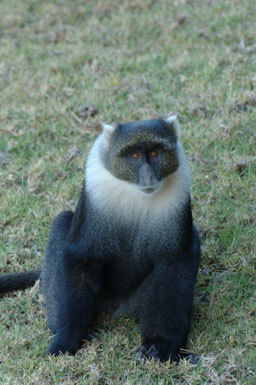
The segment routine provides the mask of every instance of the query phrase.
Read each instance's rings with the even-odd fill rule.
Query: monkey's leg
[[[60,273],[64,254],[64,249],[67,236],[69,231],[70,225],[73,215],[73,213],[69,211],[62,211],[53,222],[47,244],[40,278],[41,278],[41,287],[44,298],[44,301],[47,313],[47,319],[48,327],[50,327],[54,333],[56,332],[57,314],[59,291],[61,284],[62,278]]]
[[[51,230],[46,249],[45,258],[43,263],[41,276],[42,284],[42,291],[44,296],[47,313],[48,325],[56,334],[48,350],[49,353],[54,354],[61,352],[66,352],[74,353],[79,348],[82,339],[86,337],[87,328],[91,319],[93,300],[93,296],[92,291],[93,285],[90,281],[90,277],[94,272],[93,266],[85,267],[83,263],[71,258],[71,262],[65,254],[65,246],[73,214],[74,213],[65,211],[58,215],[54,221]],[[96,271],[95,277],[98,275]]]
[[[95,301],[100,289],[100,267],[98,263],[92,263],[86,264],[81,261],[73,260],[69,261],[68,256],[64,259],[62,274],[62,284],[60,290],[57,319],[56,334],[47,352],[55,355],[66,352],[74,354],[81,345],[83,339],[89,339],[88,330],[94,315]]]
[[[200,246],[199,239],[195,238],[194,244],[188,254],[177,258],[177,262],[173,262],[163,261],[157,265],[153,271],[143,283],[136,294],[137,298],[141,322],[142,344],[138,352],[138,358],[144,356],[149,359],[155,358],[165,362],[167,359],[178,360],[179,356],[187,356],[180,353],[180,349],[185,347],[190,327],[192,314],[194,287],[198,267],[200,251]],[[191,359],[188,355],[186,358]]]
[[[46,249],[45,258],[43,263],[41,276],[43,293],[47,312],[48,325],[56,334],[48,350],[49,354],[56,354],[63,352],[75,353],[81,344],[82,339],[87,339],[87,330],[92,317],[94,298],[97,291],[99,271],[98,266],[88,263],[86,264],[82,261],[69,256],[66,252],[66,242],[73,214],[72,212],[62,212],[54,221],[51,230]]]
[[[143,284],[143,289],[139,288],[141,293],[139,300],[141,303],[139,303],[141,324],[142,344],[137,355],[138,358],[144,356],[149,359],[155,358],[164,361],[169,359],[176,360],[180,348],[184,348],[190,328],[192,309],[194,285],[194,279],[190,276],[185,267],[176,263],[170,264],[160,263],[154,270]]]

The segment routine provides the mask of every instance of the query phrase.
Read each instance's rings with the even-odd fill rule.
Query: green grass
[[[45,244],[53,218],[63,209],[74,209],[79,195],[88,149],[99,131],[99,122],[129,121],[152,118],[169,113],[177,113],[181,124],[181,136],[192,174],[192,196],[194,217],[202,238],[203,252],[196,292],[193,326],[189,339],[189,348],[202,356],[197,367],[184,362],[179,365],[154,362],[138,363],[134,360],[136,348],[140,345],[139,327],[132,318],[118,320],[100,319],[99,339],[85,345],[75,356],[48,357],[44,355],[51,337],[46,325],[45,315],[38,285],[29,290],[4,296],[0,301],[1,333],[0,344],[1,384],[215,384],[256,384],[256,355],[255,320],[256,302],[255,269],[256,231],[256,87],[255,0],[240,1],[136,0],[127,1],[107,0],[67,1],[1,0],[0,8],[0,274],[38,267],[42,261]],[[99,111],[95,116],[84,119],[79,115],[79,107],[94,104]]]

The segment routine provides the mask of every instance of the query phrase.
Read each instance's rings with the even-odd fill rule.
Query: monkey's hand
[[[54,336],[54,337],[46,353],[52,355],[56,356],[63,352],[63,354],[68,353],[74,355],[76,352],[81,346],[84,340],[90,340],[96,337],[89,333],[87,333],[82,339],[72,333],[72,335],[69,334],[71,333],[66,333],[63,331],[58,333]]]

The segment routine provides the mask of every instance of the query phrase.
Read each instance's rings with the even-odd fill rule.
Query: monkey
[[[0,293],[31,286],[39,276],[47,314],[47,322],[54,336],[46,353],[53,355],[64,353],[74,354],[81,346],[83,340],[90,339],[90,329],[96,316],[103,311],[108,311],[112,316],[133,315],[140,321],[141,345],[137,351],[136,358],[150,360],[154,358],[163,362],[170,359],[176,361],[184,357],[192,362],[198,359],[196,355],[186,354],[185,349],[192,318],[194,289],[199,267],[201,249],[199,233],[193,222],[191,205],[189,168],[182,146],[178,139],[179,125],[176,115],[165,119],[161,118],[113,125],[103,124],[103,130],[93,144],[88,156],[81,192],[75,212],[62,211],[53,222],[47,244],[41,272],[20,273],[15,284],[15,274],[0,277]]]

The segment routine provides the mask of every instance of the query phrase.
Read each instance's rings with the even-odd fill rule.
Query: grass
[[[140,339],[138,326],[133,319],[110,320],[101,318],[98,339],[85,345],[75,356],[49,357],[43,356],[51,337],[47,327],[38,284],[30,290],[6,295],[0,301],[1,327],[0,355],[2,384],[241,384],[256,384],[256,346],[255,331],[256,291],[255,287],[256,155],[256,90],[255,1],[230,0],[218,1],[190,0],[134,0],[122,2],[115,0],[60,1],[2,0],[0,4],[0,252],[0,274],[38,267],[42,260],[46,241],[53,218],[63,209],[74,209],[79,195],[87,152],[99,129],[99,122],[128,121],[152,118],[169,113],[178,113],[182,128],[181,136],[192,174],[192,197],[195,222],[200,230],[203,246],[203,252],[196,292],[193,324],[188,346],[202,357],[197,367],[184,362],[179,365],[155,362],[137,363],[134,358]],[[93,117],[80,116],[80,108],[92,104],[97,107],[98,113]]]

